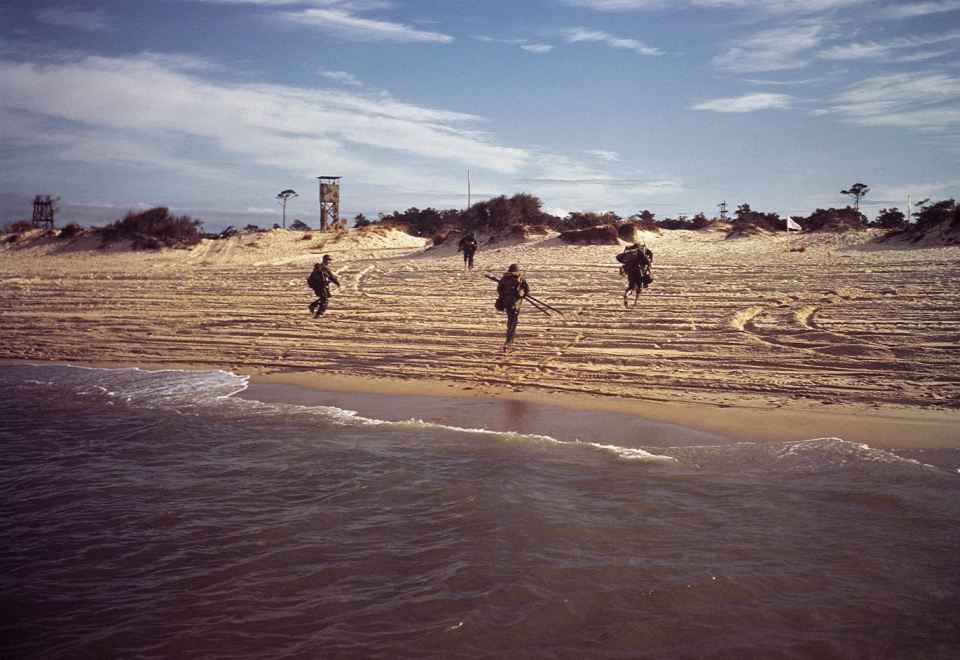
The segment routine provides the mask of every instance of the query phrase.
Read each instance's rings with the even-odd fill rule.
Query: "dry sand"
[[[725,241],[722,233],[677,231],[645,237],[655,254],[654,283],[635,308],[624,309],[614,246],[568,246],[552,235],[521,242],[481,243],[475,272],[465,273],[453,246],[426,247],[427,241],[394,231],[348,231],[338,237],[278,230],[203,243],[190,250],[131,251],[121,247],[97,249],[94,239],[65,240],[29,238],[0,247],[0,359],[183,368],[214,367],[251,375],[255,382],[289,383],[343,392],[497,398],[636,415],[751,441],[804,439],[829,435],[882,447],[960,447],[960,247],[877,245],[871,233],[798,237],[768,236]],[[524,266],[533,294],[565,312],[548,317],[525,306],[514,351],[502,357],[505,317],[494,311],[495,285],[482,274],[499,275],[511,261]],[[317,321],[306,310],[313,297],[304,281],[313,263],[329,252],[343,287],[334,291],[329,313]]]

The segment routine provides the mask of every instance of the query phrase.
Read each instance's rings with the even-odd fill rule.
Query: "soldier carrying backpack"
[[[329,265],[332,261],[331,255],[323,255],[322,264],[318,263],[314,264],[313,270],[307,279],[307,283],[317,296],[317,299],[310,303],[309,308],[310,312],[317,318],[325,313],[329,300],[331,294],[329,286],[331,282],[340,288],[340,283],[335,274],[330,270]]]
[[[624,306],[628,307],[628,295],[632,290],[635,294],[634,305],[635,307],[643,288],[647,288],[653,280],[650,270],[653,262],[653,253],[645,244],[635,243],[626,247],[622,253],[616,255],[617,261],[621,263],[620,273],[628,277],[628,281],[623,298]]]
[[[513,341],[519,320],[520,306],[523,300],[529,293],[529,287],[518,264],[511,264],[507,270],[500,278],[497,288],[498,297],[495,304],[496,310],[507,312],[507,321],[506,340],[502,351],[506,352]]]
[[[473,270],[474,264],[474,256],[478,247],[478,243],[473,233],[471,231],[461,238],[458,244],[458,252],[463,251],[464,265],[465,270]]]

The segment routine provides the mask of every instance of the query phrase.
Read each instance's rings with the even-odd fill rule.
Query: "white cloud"
[[[554,47],[552,45],[544,44],[534,44],[524,43],[520,44],[520,48],[532,53],[539,54],[544,54],[552,51]]]
[[[59,7],[50,7],[37,12],[37,19],[41,22],[53,26],[93,32],[106,30],[110,27],[106,14],[101,10],[93,10],[75,6],[63,6]]]
[[[601,204],[604,210],[626,211],[645,199],[673,200],[679,198],[684,192],[682,180],[670,177],[657,177],[645,176],[639,172],[632,173],[618,168],[612,173],[604,169],[581,163],[566,157],[552,154],[537,154],[535,159],[537,170],[529,175],[516,180],[526,191],[551,200],[552,204],[575,209],[592,209]]]
[[[820,82],[822,82],[823,78],[818,78],[794,80],[784,80],[780,81],[740,78],[745,82],[755,85],[772,86],[781,86],[804,85]]]
[[[355,76],[349,72],[339,71],[334,71],[322,69],[319,72],[321,76],[335,81],[354,86],[361,86],[362,82]]]
[[[604,161],[609,162],[615,162],[619,160],[619,156],[616,152],[607,150],[589,150],[585,152]]]
[[[950,53],[955,49],[956,45],[945,50],[929,51],[917,51],[900,55],[904,51],[953,41],[960,43],[960,31],[955,30],[944,34],[893,38],[880,42],[872,41],[840,45],[829,48],[819,53],[820,58],[830,60],[858,60],[867,59],[877,61],[902,63],[926,60]]]
[[[0,62],[0,107],[6,117],[20,118],[18,122],[3,121],[0,130],[4,140],[59,147],[60,158],[108,163],[118,160],[182,172],[191,170],[206,178],[221,178],[232,172],[262,165],[297,173],[315,169],[319,160],[334,163],[345,174],[400,180],[413,168],[430,165],[442,172],[442,161],[502,173],[518,172],[532,157],[525,149],[497,145],[471,127],[480,117],[402,103],[387,97],[368,97],[335,90],[212,82],[153,60],[88,57],[80,61],[47,65]],[[185,155],[201,146],[207,151],[192,161]],[[58,129],[48,126],[56,120]]]
[[[297,26],[308,25],[312,27],[350,40],[361,41],[388,41],[406,43],[412,42],[427,43],[453,43],[454,37],[445,34],[420,30],[398,23],[361,17],[344,8],[334,7],[332,8],[316,8],[293,11],[277,12],[276,18]]]
[[[623,11],[652,10],[668,8],[675,8],[679,6],[728,9],[738,9],[779,14],[800,14],[821,12],[864,3],[867,0],[677,0],[672,2],[665,0],[563,0],[565,4],[603,11]]]
[[[691,109],[728,113],[742,113],[773,109],[785,109],[790,107],[793,99],[791,95],[775,93],[751,93],[739,97],[719,98],[697,104]]]
[[[901,200],[905,210],[908,195],[911,196],[914,204],[924,198],[934,197],[937,191],[948,190],[960,186],[960,180],[942,182],[926,182],[908,183],[893,185],[878,185],[873,188],[870,195],[879,200]],[[890,201],[880,202],[885,205]]]
[[[639,41],[631,38],[619,38],[601,31],[582,28],[573,28],[566,31],[564,35],[568,42],[573,43],[586,42],[601,43],[610,47],[615,48],[631,50],[643,55],[658,55],[662,53],[658,48],[650,47]]]
[[[732,71],[747,72],[786,70],[804,67],[808,64],[810,57],[808,53],[818,45],[824,37],[824,27],[818,23],[805,21],[798,24],[764,31],[739,41],[725,53],[714,58],[712,62],[715,66]]]
[[[900,3],[894,4],[881,8],[878,13],[882,18],[900,19],[917,17],[960,10],[960,0],[940,0],[936,1],[932,1],[908,3]]]
[[[485,35],[471,35],[472,38],[485,43],[500,43],[519,46],[522,49],[535,54],[543,54],[551,52],[555,48],[552,45],[540,43],[531,43],[525,39],[504,39],[496,38]]]
[[[935,131],[960,127],[960,78],[939,72],[896,74],[876,76],[852,85],[835,96],[831,111],[862,124],[895,126]]]

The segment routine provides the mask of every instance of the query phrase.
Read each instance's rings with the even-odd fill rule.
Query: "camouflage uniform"
[[[315,264],[313,270],[307,280],[308,284],[317,296],[316,300],[310,303],[309,310],[316,318],[324,314],[328,306],[329,299],[331,294],[330,289],[330,283],[336,284],[339,289],[340,283],[336,276],[330,269],[328,265],[332,259],[328,255],[325,255],[322,264]]]
[[[507,313],[507,324],[506,339],[504,349],[511,344],[514,338],[519,319],[520,307],[523,298],[529,294],[529,286],[517,264],[512,264],[499,280],[497,290],[498,296],[496,308]]]

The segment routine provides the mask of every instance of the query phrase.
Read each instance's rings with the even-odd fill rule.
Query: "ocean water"
[[[460,428],[449,424],[376,420],[334,407],[258,401],[236,396],[248,387],[245,378],[226,372],[111,370],[55,366],[0,366],[0,656],[5,658],[166,657],[229,658],[451,657],[640,658],[957,658],[960,648],[960,451],[880,451],[834,438],[775,444],[734,443],[673,446],[653,429],[645,447],[621,447],[603,438],[556,439],[547,435]]]

